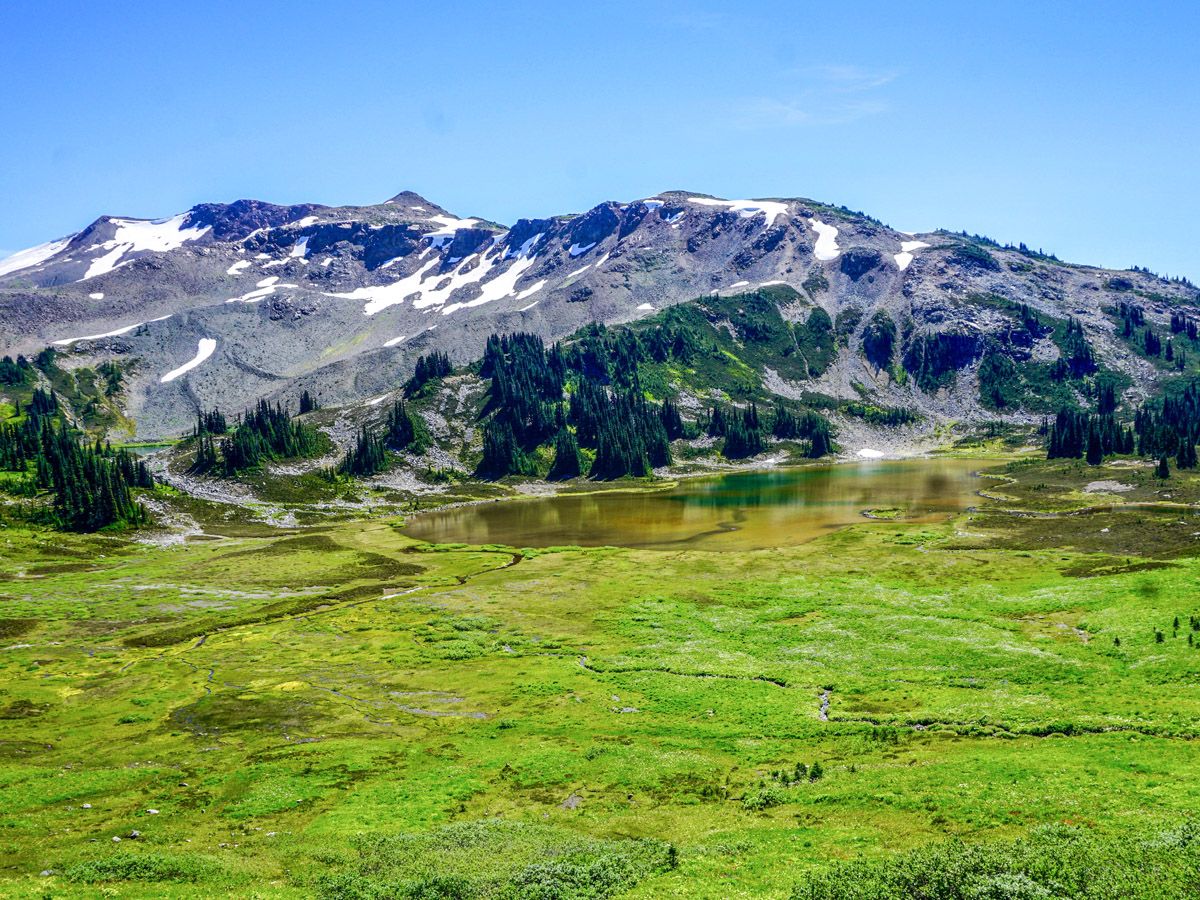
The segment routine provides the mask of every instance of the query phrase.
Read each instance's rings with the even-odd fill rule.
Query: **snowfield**
[[[818,260],[827,261],[837,258],[840,254],[840,249],[836,241],[838,229],[834,226],[823,223],[814,218],[810,218],[809,223],[818,236],[814,249],[814,255]]]
[[[906,241],[901,243],[901,252],[894,254],[893,257],[900,271],[904,271],[910,265],[914,258],[914,252],[920,249],[927,248],[931,245],[918,240]]]
[[[198,343],[197,353],[193,358],[179,367],[167,373],[160,378],[160,383],[168,383],[200,365],[212,355],[215,350],[217,343],[215,339],[207,338],[201,338]]]
[[[239,297],[226,299],[225,303],[252,303],[273,295],[278,288],[298,288],[299,285],[292,283],[279,283],[279,276],[270,276],[259,281],[255,289]]]
[[[131,325],[122,327],[109,332],[65,339],[56,340],[52,343],[56,345],[69,345],[76,342],[102,339],[103,338],[120,336],[133,330],[146,323],[142,322],[138,322]]]
[[[741,200],[722,200],[711,198],[689,197],[687,201],[701,205],[712,206],[724,206],[731,210],[736,212],[743,218],[749,218],[761,214],[765,215],[767,227],[773,225],[779,216],[787,216],[788,212],[786,203],[775,201]]]
[[[20,251],[0,261],[0,277],[20,270],[36,266],[44,262],[67,246],[72,237],[68,237],[60,240],[46,243]]]
[[[328,296],[365,301],[363,311],[365,315],[371,316],[393,305],[399,304],[419,291],[421,282],[430,269],[437,265],[439,261],[435,256],[413,273],[389,285],[360,287],[350,292],[332,293]]]
[[[181,247],[184,243],[200,238],[210,230],[210,226],[186,228],[182,227],[189,214],[183,213],[167,219],[157,220],[136,220],[112,218],[107,220],[116,227],[114,237],[88,249],[104,249],[108,252],[92,261],[85,275],[79,280],[83,281],[106,274],[130,261],[122,258],[128,253],[143,252],[164,253]]]
[[[472,227],[478,224],[478,220],[472,218],[464,219],[457,219],[450,216],[440,215],[430,216],[431,221],[438,223],[441,227],[431,232],[426,233],[423,237],[431,240],[432,246],[440,247],[452,240],[457,230]]]
[[[427,309],[439,307],[444,316],[466,307],[471,308],[513,295],[524,298],[544,286],[544,281],[517,295],[516,283],[538,258],[531,250],[543,235],[539,234],[526,240],[514,255],[511,250],[498,253],[499,237],[493,239],[492,245],[485,251],[468,256],[447,276],[428,277],[430,272],[439,262],[436,255],[414,272],[389,285],[361,287],[349,292],[327,294],[339,298],[365,301],[363,312],[368,316],[411,299],[414,309]],[[446,304],[457,290],[480,284],[480,294],[471,300]],[[513,263],[489,280],[484,280],[510,258]]]

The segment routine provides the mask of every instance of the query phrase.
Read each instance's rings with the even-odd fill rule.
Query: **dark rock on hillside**
[[[877,249],[862,247],[854,247],[845,252],[841,258],[839,267],[852,281],[856,281],[873,269],[882,268],[883,264],[883,256]]]

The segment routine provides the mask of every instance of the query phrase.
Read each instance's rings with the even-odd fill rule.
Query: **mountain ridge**
[[[508,227],[474,217],[460,218],[412,191],[402,191],[383,203],[367,206],[279,205],[253,200],[203,204],[157,221],[103,215],[74,235],[28,251],[0,263],[0,353],[35,353],[47,345],[59,348],[63,367],[92,369],[106,359],[120,362],[126,374],[120,408],[130,436],[153,439],[180,433],[200,407],[244,408],[257,400],[313,390],[328,406],[360,402],[405,380],[420,354],[443,350],[459,365],[477,358],[492,332],[528,331],[555,341],[592,322],[629,323],[704,296],[746,293],[784,283],[797,293],[796,317],[820,308],[839,329],[838,358],[803,387],[847,399],[867,394],[891,405],[908,402],[945,421],[989,417],[1029,418],[1028,410],[988,410],[946,385],[916,387],[865,357],[869,329],[891,320],[898,360],[909,360],[930,334],[964,345],[961,370],[974,380],[984,352],[972,332],[999,343],[1014,362],[1055,357],[1057,348],[1043,335],[1016,349],[1005,343],[1013,315],[1001,305],[1024,305],[1054,320],[1078,319],[1084,338],[1107,368],[1123,373],[1136,395],[1164,373],[1114,335],[1116,304],[1136,299],[1151,326],[1167,327],[1172,314],[1198,304],[1196,288],[1139,270],[1116,271],[1064,262],[1040,253],[941,230],[909,235],[864,214],[802,198],[726,200],[695,192],[673,190],[630,202],[604,201],[581,213],[518,220]],[[216,348],[182,378],[162,379],[197,355],[204,340]]]

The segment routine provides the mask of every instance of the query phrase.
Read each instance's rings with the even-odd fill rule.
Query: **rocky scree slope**
[[[361,207],[281,206],[255,201],[201,205],[174,217],[153,221],[104,216],[76,234],[0,261],[0,353],[31,353],[52,345],[63,370],[117,361],[123,375],[121,426],[143,439],[173,436],[188,428],[200,407],[236,411],[263,397],[291,399],[307,388],[327,407],[357,403],[390,391],[410,374],[418,355],[442,349],[458,364],[477,359],[491,332],[528,331],[553,341],[591,322],[632,323],[671,307],[788,286],[796,301],[778,303],[783,316],[801,325],[814,314],[827,316],[835,337],[821,364],[781,373],[765,362],[760,375],[771,392],[786,397],[815,393],[831,398],[913,408],[930,422],[1012,419],[1028,423],[1063,398],[1086,404],[1095,373],[1110,373],[1133,399],[1150,391],[1179,364],[1149,357],[1121,329],[1120,304],[1137,305],[1144,324],[1168,334],[1171,315],[1191,315],[1199,302],[1196,288],[1139,271],[1105,271],[946,232],[913,235],[891,229],[865,215],[803,199],[724,200],[685,191],[625,203],[605,202],[580,215],[519,220],[510,227],[455,215],[409,191],[381,204]],[[1093,360],[1068,378],[1046,379],[1056,362],[1071,355],[1081,339]],[[727,325],[735,342],[746,338]]]

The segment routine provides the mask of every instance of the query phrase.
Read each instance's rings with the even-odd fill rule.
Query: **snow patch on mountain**
[[[821,222],[815,218],[810,218],[809,223],[818,236],[814,248],[814,255],[818,260],[827,261],[837,258],[841,252],[836,240],[838,229],[834,226]]]
[[[461,303],[454,303],[442,310],[443,315],[448,315],[462,308],[472,308],[510,296],[516,293],[516,283],[526,270],[533,265],[536,257],[529,256],[520,258],[511,264],[509,268],[481,286],[481,293],[477,298]]]
[[[737,200],[723,200],[712,198],[689,197],[687,201],[701,205],[712,206],[723,206],[737,213],[743,218],[750,218],[761,214],[765,216],[767,227],[771,226],[779,216],[788,216],[787,204],[779,201]]]
[[[445,315],[463,308],[473,308],[516,293],[516,282],[533,264],[536,258],[531,249],[543,235],[539,234],[524,241],[510,266],[485,282],[498,266],[513,257],[511,249],[503,253],[498,252],[500,237],[494,238],[488,250],[465,257],[448,276],[429,278],[428,273],[439,261],[435,256],[413,273],[389,285],[358,288],[353,291],[328,295],[341,298],[365,301],[363,313],[370,316],[384,309],[411,299],[414,309],[430,309],[438,306]],[[481,285],[479,295],[471,300],[447,304],[453,293],[473,285]]]
[[[547,283],[545,279],[541,279],[533,285],[517,293],[515,298],[518,300],[524,300],[541,290]],[[535,304],[530,304],[531,306]]]
[[[569,255],[574,258],[584,254],[597,245],[594,241],[586,245],[582,245],[577,242],[573,244],[569,249]]]
[[[144,322],[140,322],[103,333],[57,340],[53,342],[56,345],[70,345],[76,342],[85,341],[96,340],[109,337],[116,337],[130,332],[144,324]]]
[[[504,259],[529,256],[534,245],[542,238],[544,233],[538,233],[529,238],[516,250],[510,248],[505,251]]]
[[[442,227],[427,233],[422,237],[430,239],[432,246],[439,248],[453,239],[456,232],[460,229],[473,227],[478,224],[478,220],[472,218],[464,219],[458,219],[450,216],[440,215],[430,216],[431,221],[438,223]]]
[[[226,270],[226,274],[236,276],[243,270],[251,265],[250,260],[240,260],[235,262]]]
[[[438,259],[434,257],[413,273],[389,285],[360,287],[352,291],[327,294],[333,297],[365,301],[363,312],[366,316],[371,316],[389,307],[400,303],[420,290],[421,282],[431,268],[438,264]]]
[[[901,252],[894,254],[893,257],[900,271],[904,271],[910,265],[914,258],[914,252],[919,249],[928,248],[930,244],[917,240],[912,241],[906,241],[901,243]]]
[[[299,285],[291,283],[279,283],[279,276],[270,276],[259,281],[255,289],[239,297],[227,299],[225,303],[252,303],[273,295],[278,288],[298,288]]]
[[[217,343],[215,339],[207,338],[201,338],[198,343],[197,353],[192,359],[175,369],[167,373],[160,378],[160,383],[168,383],[200,365],[212,355],[216,348]]]
[[[186,242],[200,238],[210,230],[211,226],[185,228],[184,223],[188,216],[187,212],[176,216],[160,220],[136,220],[112,218],[108,220],[116,229],[113,237],[91,249],[102,249],[108,252],[92,261],[85,275],[79,280],[83,281],[106,274],[130,261],[122,258],[128,253],[141,252],[163,253],[179,248]]]
[[[455,291],[478,283],[483,280],[495,264],[500,260],[499,256],[488,257],[484,254],[471,254],[465,258],[451,274],[447,280],[439,280],[438,285],[429,291],[422,290],[420,297],[413,300],[413,308],[424,309],[432,307],[442,307]],[[478,255],[479,261],[469,268]]]
[[[34,247],[26,249],[0,260],[0,276],[39,265],[53,256],[67,246],[72,238],[68,237],[60,240],[44,243]]]

